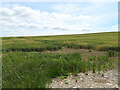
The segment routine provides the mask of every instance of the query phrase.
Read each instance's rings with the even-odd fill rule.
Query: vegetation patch
[[[112,64],[109,59],[105,56],[94,57],[90,57],[88,61],[84,61],[80,53],[63,54],[49,53],[34,53],[24,52],[20,52],[16,51],[18,52],[8,52],[4,53],[3,58],[3,87],[8,88],[45,88],[46,83],[50,83],[51,79],[56,77],[60,76],[63,78],[67,78],[67,76],[71,73],[75,74],[80,72],[84,72],[85,73],[89,71],[87,70],[93,70],[93,72],[94,74],[96,70],[99,71],[104,71],[111,66],[107,64]]]
[[[116,65],[111,57],[117,56],[116,51],[118,52],[120,51],[120,47],[118,47],[118,32],[110,32],[108,33],[97,33],[91,34],[71,35],[66,35],[50,36],[22,37],[3,37],[2,40],[2,50],[3,62],[3,69],[2,73],[3,79],[3,88],[45,88],[46,84],[51,82],[52,78],[61,77],[63,78],[67,78],[67,76],[72,74],[75,75],[80,72],[82,72],[87,75],[87,71],[92,70],[94,74],[97,71],[102,72],[102,76],[107,69],[113,69]],[[88,49],[87,53],[93,53],[94,51],[95,50],[106,51],[108,52],[104,55],[93,55],[89,56],[87,60],[84,60],[84,59],[81,53],[77,52],[73,53],[45,53],[42,52],[47,50],[52,51],[56,51],[63,48],[64,47],[71,48],[76,50],[79,49]]]

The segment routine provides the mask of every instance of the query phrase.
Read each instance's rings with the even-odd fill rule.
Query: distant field
[[[94,74],[97,71],[103,71],[102,75],[107,70],[111,69],[116,68],[117,64],[117,62],[118,52],[120,48],[118,45],[118,32],[108,32],[106,33],[99,33],[89,34],[69,35],[48,36],[39,36],[19,37],[3,37],[2,40],[2,48],[3,54],[2,52],[3,62],[3,87],[8,88],[45,88],[47,83],[50,83],[52,78],[59,77],[66,77],[71,74],[75,74],[81,72],[85,73],[87,75],[88,70],[92,70]],[[50,53],[53,52],[55,53]]]
[[[28,37],[3,37],[2,39],[3,47],[3,51],[5,50],[9,50],[16,51],[14,50],[23,51],[21,50],[26,51],[42,51],[47,49],[47,50],[51,49],[49,50],[57,50],[64,46],[70,48],[84,48],[88,49],[105,50],[110,50],[108,49],[118,50],[118,32],[109,32],[105,33],[101,33],[87,34],[71,35],[66,35],[50,36],[36,36],[32,37],[34,36]],[[105,48],[102,48],[103,47]]]

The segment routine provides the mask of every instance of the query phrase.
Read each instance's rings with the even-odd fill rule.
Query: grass
[[[2,59],[3,66],[2,64],[3,69],[2,74],[3,72],[3,88],[45,88],[47,83],[51,82],[52,78],[60,77],[64,79],[65,77],[66,79],[68,75],[72,75],[72,74],[76,75],[77,73],[82,72],[87,74],[88,70],[92,70],[94,74],[97,71],[101,71],[105,72],[107,69],[111,69],[115,67],[114,60],[110,59],[112,57],[117,56],[116,51],[119,51],[120,47],[118,47],[118,33],[116,32],[110,32],[108,33],[99,33],[91,34],[71,35],[50,36],[49,36],[21,37],[3,37],[2,40],[2,45],[3,43],[2,50],[3,61]],[[48,50],[52,51],[56,51],[63,48],[64,47],[76,49],[88,49],[88,52],[91,53],[93,52],[92,49],[96,50],[107,51],[106,55],[92,56],[89,57],[88,60],[84,60],[82,56],[79,52],[71,53],[44,53],[42,52]]]
[[[118,45],[119,41],[118,43],[118,32],[109,32],[105,33],[99,33],[89,34],[73,35],[66,35],[50,36],[36,36],[32,37],[34,36],[24,37],[3,37],[2,40],[3,45],[2,50],[5,51],[17,51],[15,50],[20,51],[37,51],[37,49],[40,53],[40,51],[49,50],[49,49],[52,50],[57,50],[62,48],[60,47],[65,47],[77,49],[82,49],[80,48],[87,49],[93,49],[98,50],[107,51],[111,50],[118,51],[120,50],[120,47]]]
[[[84,61],[81,56],[80,53],[74,53],[66,54],[60,53],[62,54],[50,53],[34,53],[24,52],[20,52],[16,51],[18,52],[8,52],[4,53],[3,58],[3,87],[8,88],[45,88],[45,86],[46,84],[51,82],[51,79],[59,76],[64,77],[65,77],[71,73],[75,74],[80,72],[84,72],[85,74],[88,70],[92,70],[94,74],[96,70],[99,71],[109,68],[108,62],[109,63],[114,64],[110,62],[106,56],[102,56],[96,57],[96,59],[93,63],[93,59],[91,62],[91,59],[87,61]],[[106,66],[108,67],[105,67]]]

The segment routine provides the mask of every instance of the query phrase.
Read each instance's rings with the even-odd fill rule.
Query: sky
[[[118,31],[118,2],[2,2],[4,3],[0,3],[0,37],[20,36],[37,36],[56,35],[75,34],[92,33],[101,32],[105,32]]]

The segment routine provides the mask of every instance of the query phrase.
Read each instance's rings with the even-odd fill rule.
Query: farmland
[[[2,55],[3,61],[2,59],[3,65],[3,72],[2,70],[3,76],[3,87],[8,88],[45,88],[47,83],[50,83],[52,79],[58,77],[63,76],[67,76],[71,74],[76,74],[80,72],[84,72],[87,76],[87,72],[91,70],[94,73],[102,71],[104,76],[104,72],[111,69],[117,68],[117,63],[118,52],[120,51],[120,47],[118,45],[118,32],[107,32],[105,33],[98,33],[88,34],[68,35],[48,36],[37,36],[17,37],[3,37],[2,40]]]

